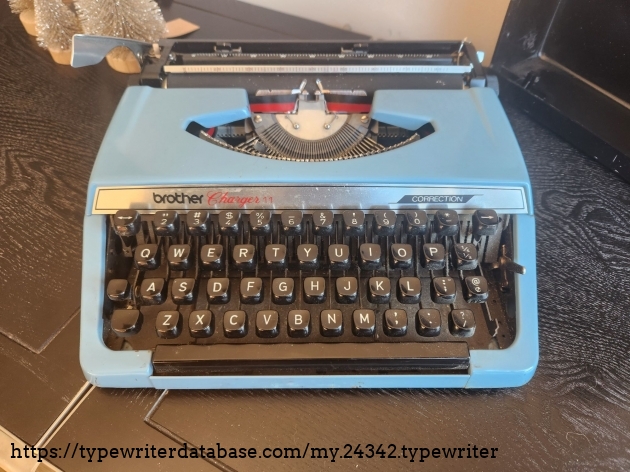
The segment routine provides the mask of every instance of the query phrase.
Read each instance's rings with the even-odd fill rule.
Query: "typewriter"
[[[84,225],[80,360],[86,378],[94,385],[108,387],[201,388],[257,388],[498,387],[519,386],[531,379],[538,361],[537,303],[533,201],[526,166],[491,79],[485,75],[472,44],[465,42],[371,42],[363,45],[334,42],[233,42],[166,40],[154,45],[110,38],[75,36],[73,66],[95,64],[114,46],[128,46],[142,63],[142,70],[126,89],[104,138],[91,175]]]

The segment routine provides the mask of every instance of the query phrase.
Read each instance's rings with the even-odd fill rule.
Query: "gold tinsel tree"
[[[29,35],[36,36],[35,22],[34,5],[34,0],[9,0],[10,9],[13,13],[18,14],[23,25]]]
[[[155,0],[75,0],[75,5],[85,34],[133,39],[152,43],[157,41],[166,33],[166,25],[160,9]],[[127,48],[116,48],[107,57],[108,62],[113,68],[122,72],[139,72],[140,67],[132,53]]]
[[[81,32],[81,26],[76,14],[61,0],[34,0],[37,37],[39,45],[49,50],[51,55],[55,61],[61,64],[70,64],[72,41],[72,36]]]
[[[9,4],[12,12],[16,14],[19,14],[27,10],[34,10],[34,5],[33,0],[9,0]]]

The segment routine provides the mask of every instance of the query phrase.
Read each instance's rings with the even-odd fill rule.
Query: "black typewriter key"
[[[221,234],[228,236],[237,234],[239,230],[240,212],[232,210],[220,211],[218,216],[219,226],[219,230]]]
[[[304,279],[304,298],[307,303],[313,303],[315,304],[324,302],[326,298],[325,285],[325,279],[322,277],[308,277]]]
[[[285,245],[275,244],[270,244],[265,247],[265,258],[267,267],[274,269],[281,269],[287,267],[287,259],[286,255],[287,249]]]
[[[141,218],[139,213],[135,210],[118,210],[113,218],[113,224],[114,230],[119,236],[126,237],[130,237],[135,235],[141,230]]]
[[[375,314],[373,310],[365,309],[361,309],[353,311],[353,319],[352,328],[354,336],[373,336],[375,329]]]
[[[167,284],[164,279],[158,278],[147,278],[142,281],[140,289],[140,296],[144,305],[155,305],[163,303],[166,299],[167,293]]]
[[[274,278],[272,284],[272,298],[274,303],[280,305],[285,305],[293,303],[294,299],[294,278]]]
[[[229,283],[229,278],[209,278],[207,285],[207,294],[209,303],[223,304],[228,303],[230,298]]]
[[[482,303],[487,301],[489,294],[487,280],[481,276],[469,276],[464,279],[463,289],[465,298],[468,303]]]
[[[175,338],[180,335],[182,326],[182,317],[178,311],[162,311],[158,313],[155,326],[157,335],[162,338],[169,339]]]
[[[313,230],[314,234],[321,236],[329,235],[333,233],[334,225],[334,216],[332,212],[327,210],[322,211],[318,211],[313,213]]]
[[[242,278],[240,285],[240,299],[242,303],[247,304],[256,304],[261,302],[263,297],[263,283],[261,278]]]
[[[320,330],[322,335],[328,337],[332,337],[339,336],[343,334],[343,316],[341,310],[323,310],[320,315]]]
[[[488,235],[494,235],[497,231],[499,222],[499,218],[495,210],[481,209],[474,212],[472,218],[472,227],[473,234],[477,236]]]
[[[419,303],[420,299],[421,291],[421,282],[419,278],[413,277],[402,277],[398,280],[397,287],[397,291],[398,299],[401,303],[410,304],[414,304]]]
[[[347,210],[343,212],[344,234],[353,237],[358,236],[362,236],[365,232],[364,223],[365,219],[365,215],[363,211],[359,210]]]
[[[411,245],[407,244],[392,244],[391,249],[391,257],[390,259],[391,267],[395,269],[406,269],[412,267],[413,263],[413,250]]]
[[[189,211],[186,216],[186,224],[189,234],[196,236],[204,235],[208,233],[209,228],[211,224],[210,216],[210,212],[206,210],[196,210],[194,211]]]
[[[152,270],[158,268],[161,260],[159,248],[157,244],[143,244],[136,247],[134,254],[134,263],[139,270]]]
[[[389,210],[384,211],[375,211],[374,214],[373,225],[373,229],[376,234],[380,236],[392,236],[394,232],[396,220],[396,212]]]
[[[179,304],[191,304],[194,300],[195,278],[177,278],[173,280],[171,291],[172,298],[174,303]]]
[[[301,235],[303,232],[303,215],[301,211],[297,210],[289,210],[281,212],[281,216],[282,230],[285,235],[290,236]]]
[[[113,279],[108,282],[106,292],[107,296],[110,300],[115,301],[122,301],[126,300],[129,296],[130,292],[130,286],[129,282],[125,279]]]
[[[203,338],[211,336],[214,330],[213,313],[208,310],[195,310],[190,313],[188,322],[189,332],[192,337],[197,338]]]
[[[423,267],[430,270],[437,270],[445,268],[445,247],[441,244],[424,244],[422,248],[422,255],[421,259]]]
[[[288,314],[288,332],[289,336],[294,337],[307,337],[310,333],[310,312],[307,310],[291,310]]]
[[[223,322],[224,335],[229,338],[235,338],[244,337],[247,333],[247,316],[245,311],[226,311],[224,315]]]
[[[376,270],[380,268],[382,264],[381,261],[381,249],[380,245],[370,243],[360,244],[359,251],[360,257],[359,261],[359,265],[361,269],[366,270]]]
[[[235,245],[233,251],[233,255],[234,267],[239,270],[245,270],[243,271],[251,270],[255,269],[256,265],[255,248],[252,244],[244,244],[242,245]]]
[[[256,319],[256,333],[258,337],[267,338],[273,338],[279,334],[279,330],[278,326],[279,322],[278,312],[273,310],[262,310],[257,312]]]
[[[204,269],[215,270],[220,270],[224,268],[224,253],[223,246],[218,244],[211,244],[202,246],[200,253],[201,264]]]
[[[318,245],[313,244],[302,244],[297,246],[297,258],[299,262],[299,268],[302,270],[309,270],[316,269],[319,265]]]
[[[373,303],[388,303],[390,299],[390,292],[391,288],[389,279],[385,277],[371,277],[369,280],[368,300]]]
[[[435,212],[434,221],[434,230],[438,236],[454,236],[458,234],[459,230],[459,218],[457,212],[450,210],[439,210]]]
[[[159,211],[155,213],[153,220],[156,234],[159,236],[172,237],[176,236],[179,232],[180,219],[178,213],[172,209],[167,211]]]
[[[407,333],[408,321],[407,313],[405,310],[395,309],[385,310],[384,319],[384,329],[385,333],[389,336],[403,336]]]
[[[432,280],[431,291],[432,298],[435,303],[442,304],[449,304],[454,302],[456,297],[456,286],[453,278],[449,277],[437,277]]]
[[[118,337],[126,337],[134,335],[138,333],[142,326],[143,318],[142,313],[138,310],[132,310],[120,309],[114,311],[111,318],[111,328]]]
[[[471,310],[461,309],[451,311],[449,318],[449,327],[451,332],[454,336],[469,337],[474,334],[476,325],[474,315]]]
[[[476,247],[474,244],[466,243],[453,244],[453,264],[456,270],[474,270],[478,264],[478,255]]]
[[[419,235],[427,233],[428,223],[428,219],[425,211],[419,210],[410,210],[405,213],[405,217],[406,221],[405,230],[408,235]]]
[[[417,313],[417,320],[416,325],[418,334],[422,336],[431,337],[439,335],[441,330],[441,316],[439,310],[435,309],[420,309]]]
[[[168,247],[167,259],[169,266],[172,270],[186,270],[190,267],[190,263],[191,249],[190,245],[184,244],[175,244]]]
[[[249,214],[249,219],[250,229],[251,233],[258,236],[270,234],[271,230],[271,215],[270,211],[266,210],[256,210]]]
[[[343,304],[352,303],[356,302],[358,294],[358,283],[356,277],[341,277],[336,279],[336,298],[337,302]]]
[[[348,245],[340,244],[331,244],[328,249],[328,253],[330,264],[330,268],[334,270],[345,270],[349,268],[351,264],[350,255],[350,250]]]

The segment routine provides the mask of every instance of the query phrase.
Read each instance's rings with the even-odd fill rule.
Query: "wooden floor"
[[[78,362],[78,315],[80,294],[81,228],[86,186],[96,152],[127,80],[104,64],[79,70],[54,65],[47,52],[39,48],[2,1],[0,5],[0,229],[0,292],[3,298],[0,325],[0,425],[24,443],[63,448],[78,442],[90,447],[136,446],[177,447],[185,442],[196,445],[217,443],[250,447],[303,447],[307,442],[343,448],[346,443],[450,447],[469,444],[499,448],[498,458],[492,461],[468,460],[449,470],[630,470],[630,205],[630,186],[509,106],[507,111],[525,156],[534,188],[537,228],[540,340],[540,366],[532,381],[523,388],[485,391],[437,390],[303,391],[174,391],[96,389],[86,386]],[[203,25],[200,35],[218,38],[269,39],[361,38],[355,34],[231,1],[188,0],[163,4],[167,18],[182,16]],[[336,470],[391,471],[412,466],[397,460],[300,461],[288,459],[265,461],[239,459],[170,461],[154,460],[90,463],[90,470],[236,470],[241,471]],[[67,471],[87,470],[85,460],[53,459],[51,465]],[[449,464],[434,462],[412,467],[449,468]]]

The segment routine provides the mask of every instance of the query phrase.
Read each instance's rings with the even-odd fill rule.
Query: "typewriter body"
[[[455,42],[344,44],[340,43],[164,41],[158,47],[136,49],[144,64],[135,84],[128,87],[106,133],[91,176],[84,226],[80,358],[86,378],[103,387],[224,388],[498,387],[524,385],[533,375],[538,359],[534,218],[530,183],[520,150],[496,93],[489,85],[471,44]],[[75,38],[76,63],[82,54],[79,42],[95,38]]]

